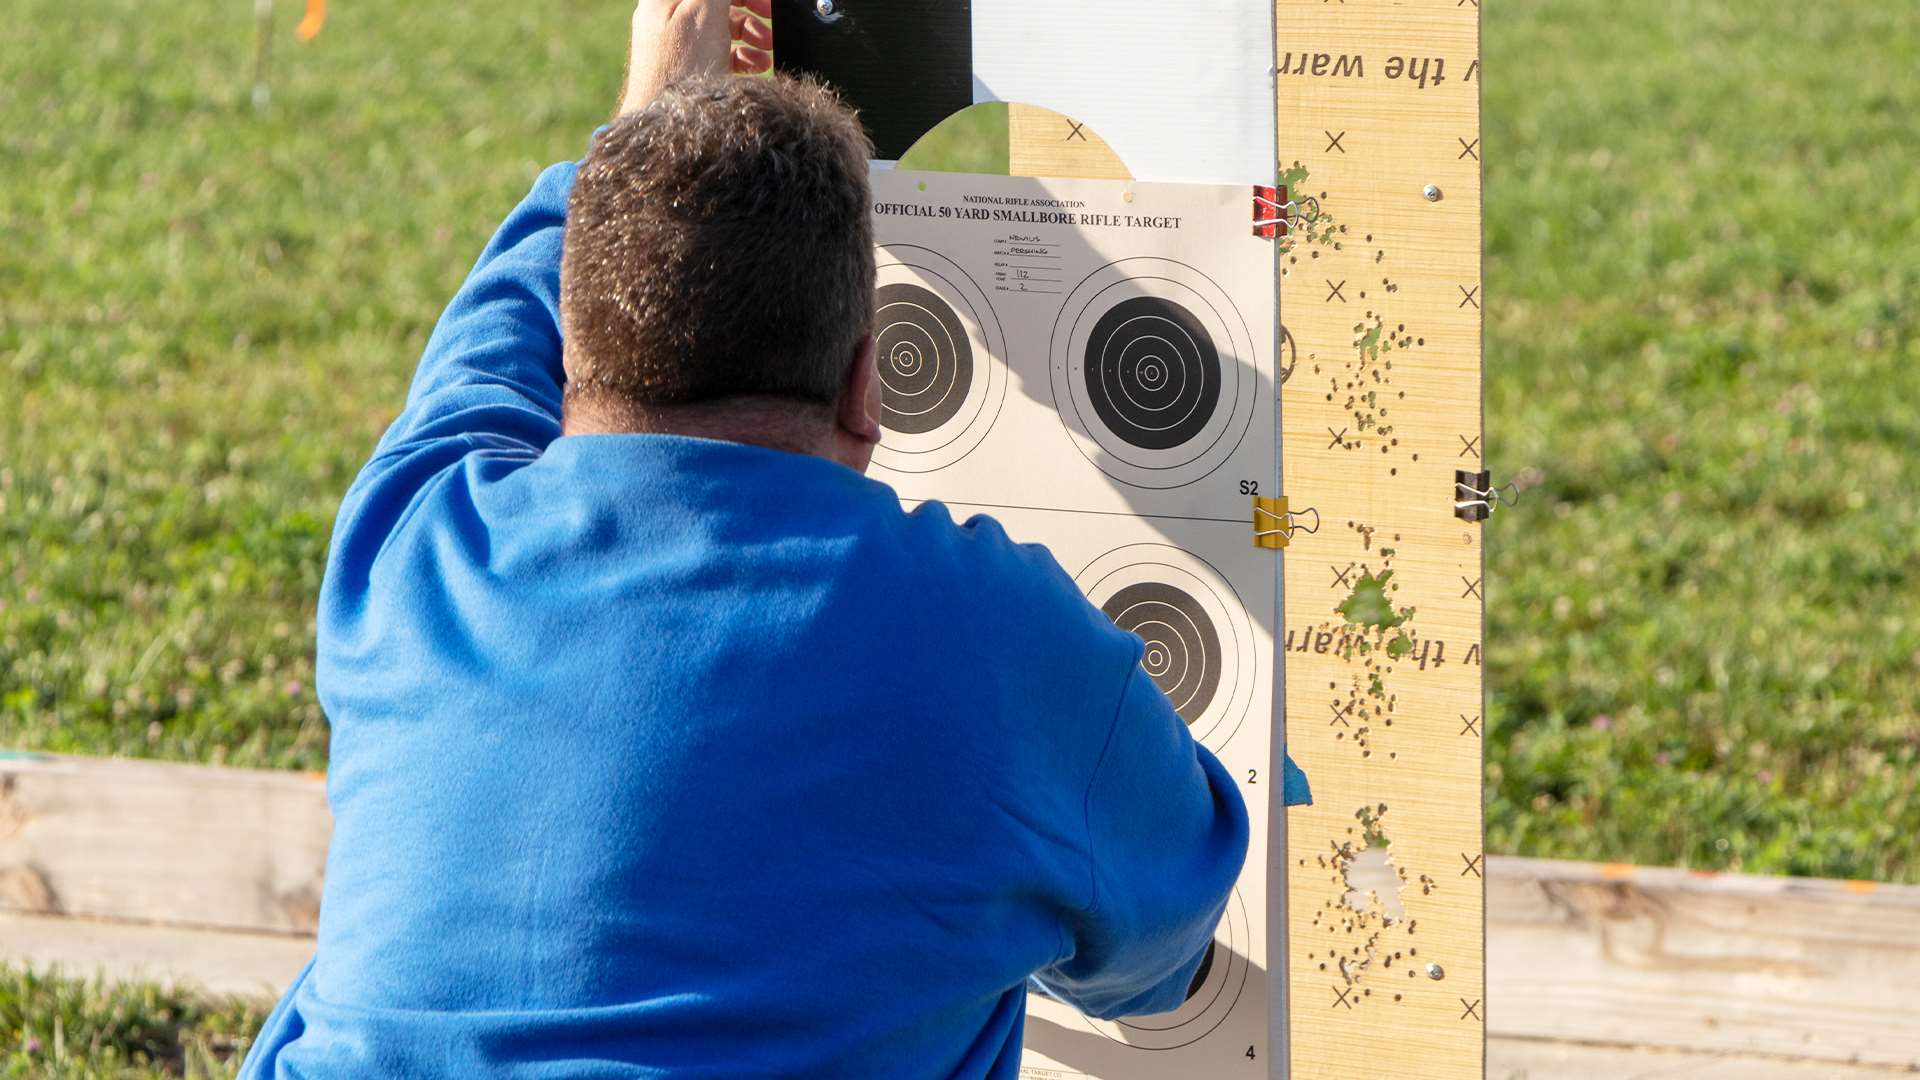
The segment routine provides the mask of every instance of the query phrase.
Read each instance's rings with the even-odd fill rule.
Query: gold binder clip
[[[1288,498],[1284,496],[1272,498],[1253,496],[1253,534],[1255,546],[1270,550],[1280,550],[1288,547],[1294,535],[1300,532],[1317,533],[1321,519],[1316,508],[1309,508],[1297,513],[1290,510]],[[1299,519],[1312,514],[1313,524],[1310,528],[1299,524]]]

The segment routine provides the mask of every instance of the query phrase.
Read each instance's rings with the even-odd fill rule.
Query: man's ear
[[[857,440],[870,445],[877,445],[881,439],[882,386],[877,374],[875,338],[870,334],[863,337],[856,347],[856,354],[837,404],[836,426]]]

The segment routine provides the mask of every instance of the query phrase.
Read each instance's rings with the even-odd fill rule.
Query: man
[[[871,331],[874,276],[864,136],[829,93],[785,79],[729,79],[725,0],[642,0],[622,115],[579,164],[550,168],[499,231],[434,332],[403,411],[343,501],[319,610],[319,690],[334,726],[329,791],[336,823],[315,958],[268,1020],[242,1072],[247,1077],[1012,1077],[1017,1071],[1028,981],[1101,1017],[1161,1012],[1181,1005],[1243,862],[1248,824],[1236,786],[1138,666],[1142,645],[1091,607],[1043,549],[1012,543],[991,519],[956,524],[938,504],[905,513],[889,488],[861,477],[881,433]]]

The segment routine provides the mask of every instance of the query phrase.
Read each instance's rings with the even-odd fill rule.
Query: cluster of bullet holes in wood
[[[1332,845],[1329,854],[1316,857],[1320,868],[1328,870],[1335,891],[1313,918],[1313,925],[1331,935],[1332,944],[1314,943],[1312,955],[1320,971],[1337,974],[1335,1008],[1371,1001],[1374,987],[1366,984],[1376,969],[1383,976],[1399,966],[1410,980],[1424,974],[1434,982],[1444,978],[1444,970],[1434,962],[1418,967],[1419,948],[1412,943],[1419,921],[1408,916],[1405,900],[1407,888],[1418,887],[1422,896],[1432,896],[1439,884],[1429,875],[1412,876],[1394,862],[1386,825],[1387,803],[1365,805],[1355,815],[1357,826],[1347,828],[1348,839]],[[1390,994],[1394,1003],[1404,1002],[1407,991],[1398,988]],[[1301,858],[1298,866],[1308,868],[1308,859]]]

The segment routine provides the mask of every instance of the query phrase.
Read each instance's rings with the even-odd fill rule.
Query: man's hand
[[[634,11],[626,81],[619,113],[623,115],[643,109],[676,81],[698,75],[765,72],[772,64],[771,0],[744,0],[734,5],[725,0],[640,0]]]

